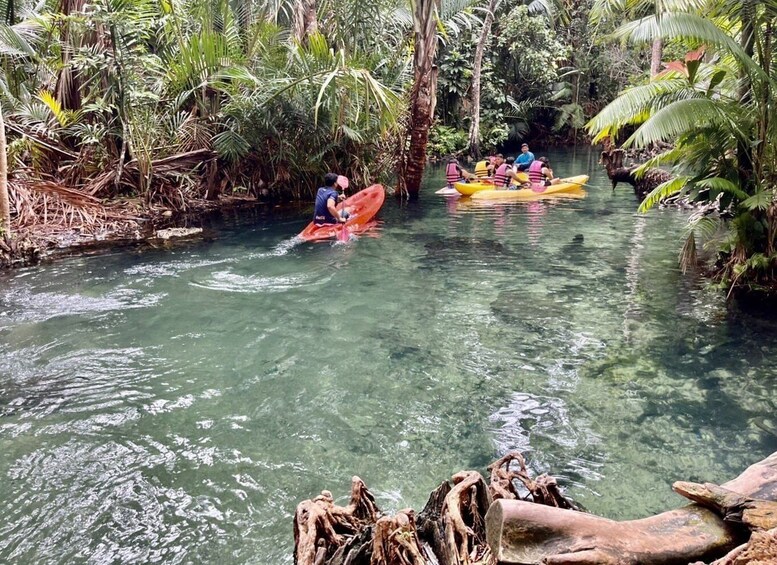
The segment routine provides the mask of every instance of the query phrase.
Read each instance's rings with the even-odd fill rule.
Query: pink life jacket
[[[506,185],[508,180],[507,173],[508,167],[507,163],[502,163],[497,169],[494,175],[494,179],[493,179],[495,187],[502,187]]]
[[[448,163],[446,170],[446,180],[449,186],[453,186],[454,183],[460,181],[461,177],[457,163]]]
[[[544,176],[541,170],[546,166],[543,162],[539,160],[534,160],[531,164],[528,170],[528,174],[530,182],[534,185],[544,185]]]

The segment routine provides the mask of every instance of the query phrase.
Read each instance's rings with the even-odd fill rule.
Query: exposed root
[[[352,481],[351,500],[347,507],[335,506],[332,494],[326,490],[314,499],[301,502],[297,507],[294,520],[294,537],[295,541],[294,562],[298,565],[320,565],[329,557],[333,555],[336,549],[345,543],[347,536],[355,536],[363,526],[375,523],[380,513],[373,496],[359,477],[353,476]]]
[[[525,486],[533,502],[544,505],[576,510],[581,510],[574,502],[561,493],[555,478],[546,474],[542,474],[535,479],[531,478],[526,467],[525,460],[520,452],[510,452],[488,467],[491,474],[491,481],[489,487],[493,499],[522,499],[513,481],[517,479]],[[519,465],[518,471],[510,471],[510,465],[513,461],[517,461]]]
[[[455,565],[468,565],[479,558],[485,548],[485,524],[483,518],[491,503],[491,498],[483,477],[477,471],[464,471],[454,475],[452,478],[455,485],[445,498],[443,509],[443,520],[445,527],[445,536],[450,552],[454,558],[451,562]]]
[[[654,189],[661,184],[673,178],[670,173],[658,168],[654,168],[650,169],[640,176],[636,176],[635,171],[639,165],[624,166],[625,151],[621,149],[616,149],[609,143],[601,154],[601,161],[612,183],[613,190],[619,182],[624,182],[629,184],[633,187],[637,197],[640,202]]]
[[[722,558],[711,563],[711,565],[774,565],[777,561],[777,529],[773,529],[765,532],[754,532],[748,543],[737,547]]]
[[[426,505],[417,518],[413,510],[405,509],[390,517],[380,517],[372,496],[358,477],[354,477],[350,505],[344,508],[334,505],[332,494],[324,490],[321,495],[298,505],[294,521],[295,551],[295,565],[484,565],[493,563],[491,551],[486,541],[485,515],[492,503],[492,492],[519,498],[512,480],[516,478],[532,485],[537,500],[552,501],[558,507],[565,499],[558,492],[554,479],[544,474],[533,481],[528,475],[521,453],[510,453],[490,466],[492,480],[498,483],[496,489],[489,487],[478,471],[463,471],[452,476],[452,485],[446,480],[430,496]],[[515,460],[519,461],[520,471],[511,471],[508,465]]]
[[[420,541],[417,534],[414,513],[412,509],[400,510],[394,517],[383,517],[377,520],[374,531],[372,553],[370,565],[384,565],[388,564],[407,565],[426,565]]]

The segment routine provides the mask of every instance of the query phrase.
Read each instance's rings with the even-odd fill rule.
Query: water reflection
[[[538,201],[534,201],[526,203],[526,209],[528,217],[528,221],[527,230],[529,243],[535,248],[539,245],[542,233],[543,217],[546,212],[546,206],[544,202]]]

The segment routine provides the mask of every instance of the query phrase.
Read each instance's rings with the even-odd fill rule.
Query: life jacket
[[[488,167],[488,160],[482,160],[477,163],[475,167],[475,174],[477,178],[486,178],[489,176]]]
[[[502,163],[496,170],[493,181],[496,187],[502,187],[506,185],[508,177],[507,176],[508,165],[506,163]]]
[[[448,163],[446,170],[446,181],[449,186],[453,186],[454,183],[460,181],[461,177],[457,163]]]
[[[537,185],[541,184],[544,185],[544,176],[541,170],[546,166],[543,162],[539,160],[534,160],[531,164],[528,170],[529,179],[531,183]]]

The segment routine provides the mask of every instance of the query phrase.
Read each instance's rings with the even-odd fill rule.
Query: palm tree
[[[770,38],[777,20],[777,1],[767,0],[742,3],[717,2],[707,8],[705,16],[684,12],[664,12],[626,24],[618,34],[634,41],[648,41],[657,35],[694,48],[683,60],[670,63],[667,70],[648,84],[627,90],[588,124],[589,131],[599,138],[615,135],[623,126],[639,126],[623,145],[643,147],[658,141],[673,141],[674,147],[644,165],[675,163],[676,177],[656,188],[640,206],[645,211],[667,196],[682,194],[707,204],[707,210],[720,209],[732,218],[728,221],[709,213],[693,215],[683,255],[687,263],[695,260],[696,237],[725,233],[718,249],[724,265],[719,274],[733,286],[763,282],[774,283],[775,247],[777,232],[777,209],[774,198],[777,181],[777,128],[772,117],[777,109],[777,86]]]
[[[437,44],[436,19],[435,11],[439,8],[439,0],[411,0],[414,42],[413,61],[414,77],[409,96],[408,135],[409,141],[406,149],[402,148],[401,169],[399,177],[400,191],[407,194],[410,198],[415,198],[419,193],[426,161],[426,148],[433,119],[436,100],[437,69],[434,64]]]
[[[485,46],[489,38],[496,8],[500,0],[490,0],[482,27],[481,34],[477,44],[473,63],[472,78],[472,90],[471,94],[472,104],[472,118],[470,124],[468,143],[470,155],[477,160],[480,156],[480,105],[481,83],[482,62]]]
[[[315,0],[297,0],[294,5],[294,16],[293,35],[296,40],[301,43],[306,41],[308,36],[318,31],[317,8]]]
[[[7,151],[5,129],[5,125],[2,113],[2,109],[0,106],[0,236],[7,238],[11,236],[10,209],[7,179]]]
[[[674,12],[700,10],[707,0],[594,0],[590,15],[592,23],[597,24],[606,19],[615,18],[640,18],[652,15],[659,15],[664,12]],[[656,34],[651,38],[651,53],[650,76],[654,77],[660,72],[663,53],[663,38]]]

